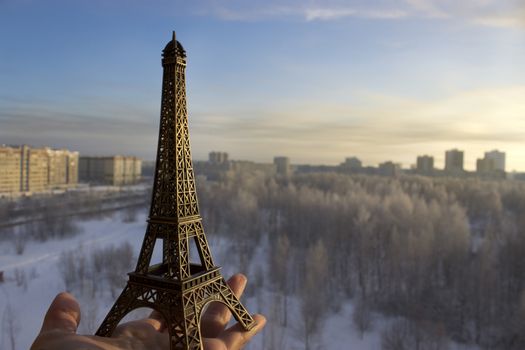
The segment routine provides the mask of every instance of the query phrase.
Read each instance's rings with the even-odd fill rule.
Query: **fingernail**
[[[247,277],[245,275],[241,274],[237,274],[236,277],[237,278],[240,280],[238,281],[244,284],[248,283],[247,282]]]

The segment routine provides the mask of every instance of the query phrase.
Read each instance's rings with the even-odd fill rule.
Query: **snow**
[[[129,242],[133,248],[135,259],[138,255],[146,228],[146,214],[140,211],[136,222],[124,223],[118,214],[109,218],[79,222],[81,233],[68,239],[58,240],[51,240],[44,242],[28,241],[23,255],[16,255],[13,244],[9,241],[0,241],[0,271],[4,271],[5,281],[0,284],[0,320],[4,320],[1,325],[0,342],[0,349],[9,349],[9,344],[5,329],[5,316],[9,306],[13,310],[16,339],[16,350],[28,349],[38,332],[45,313],[50,303],[58,293],[66,289],[58,267],[59,258],[63,252],[73,251],[79,256],[112,245],[118,246],[125,242]],[[330,313],[318,334],[314,336],[313,349],[381,349],[381,329],[391,321],[378,314],[374,314],[373,330],[364,334],[362,340],[352,324],[353,304],[347,301],[338,311]],[[283,349],[305,349],[301,334],[301,322],[299,302],[297,298],[290,297],[289,327],[279,330]],[[222,272],[227,278],[234,270],[235,259],[229,255],[231,244],[228,240],[208,234],[208,238],[216,263],[224,265]],[[84,317],[84,321],[92,323],[91,327],[97,327],[115,300],[107,292],[96,305],[80,298],[82,312],[89,317]],[[251,312],[267,313],[275,296],[270,290],[264,288],[255,295],[242,300]],[[263,349],[264,342],[269,340],[264,338],[269,330],[269,324],[264,333],[257,336],[247,349]],[[255,261],[266,261],[267,241],[262,239],[255,254]],[[268,264],[252,264],[247,276],[254,278],[257,269],[266,270]],[[16,278],[25,273],[26,285],[17,286]],[[464,350],[477,348],[454,345],[451,349]]]
[[[80,254],[112,244],[118,245],[126,241],[130,242],[135,249],[136,254],[140,248],[145,228],[145,215],[141,214],[136,223],[122,223],[118,216],[101,220],[81,222],[82,233],[72,238],[61,240],[50,240],[42,243],[33,241],[28,242],[23,255],[16,255],[12,246],[8,241],[0,242],[0,271],[4,271],[5,282],[0,284],[0,316],[4,314],[6,307],[10,304],[16,316],[14,322],[18,330],[16,349],[28,349],[39,330],[44,316],[50,303],[57,294],[65,290],[65,286],[60,275],[57,263],[62,252],[71,250],[75,250]],[[16,285],[15,278],[16,271],[25,273],[27,278],[27,288]],[[0,339],[0,348],[8,348],[5,333]]]

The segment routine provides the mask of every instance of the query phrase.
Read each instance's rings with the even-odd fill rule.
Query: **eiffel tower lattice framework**
[[[173,31],[173,39],[164,47],[162,60],[163,72],[160,127],[154,184],[149,218],[147,228],[135,271],[131,272],[126,286],[96,333],[100,336],[110,336],[118,324],[125,315],[136,308],[147,307],[157,311],[163,316],[169,333],[171,350],[180,349],[201,349],[200,316],[206,304],[213,301],[221,302],[229,308],[237,321],[247,330],[251,329],[255,324],[253,319],[231,290],[220,273],[220,268],[214,264],[204,231],[198,205],[190,148],[187,113],[185,80],[186,54],[181,44],[177,41]],[[162,241],[162,263],[150,265],[155,243]],[[194,240],[200,260],[200,264],[190,263],[190,240]]]

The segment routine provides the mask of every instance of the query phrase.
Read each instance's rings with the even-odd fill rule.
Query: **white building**
[[[445,152],[445,171],[446,171],[450,173],[462,173],[464,170],[464,152],[457,149],[453,149]]]
[[[500,170],[504,172],[505,172],[505,165],[506,157],[504,152],[501,152],[497,150],[493,150],[489,152],[485,152],[485,159],[491,159],[493,163],[494,169],[495,170]]]

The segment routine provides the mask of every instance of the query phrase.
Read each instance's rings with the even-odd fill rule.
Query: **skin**
[[[69,293],[60,293],[54,300],[48,310],[44,319],[42,329],[32,345],[31,350],[155,350],[169,350],[169,344],[168,333],[159,314],[154,311],[149,318],[125,323],[118,326],[111,338],[88,335],[80,335],[76,333],[80,320],[80,306],[76,299]],[[261,331],[266,322],[264,316],[258,314],[253,316],[257,324],[249,331],[244,331],[239,323],[227,328],[226,327],[232,316],[228,308],[220,303],[212,303],[201,317],[201,332],[203,339],[204,350],[233,350],[242,349],[244,345],[250,341],[253,336]],[[240,274],[231,277],[228,282],[235,295],[240,298],[247,283],[246,277]]]

